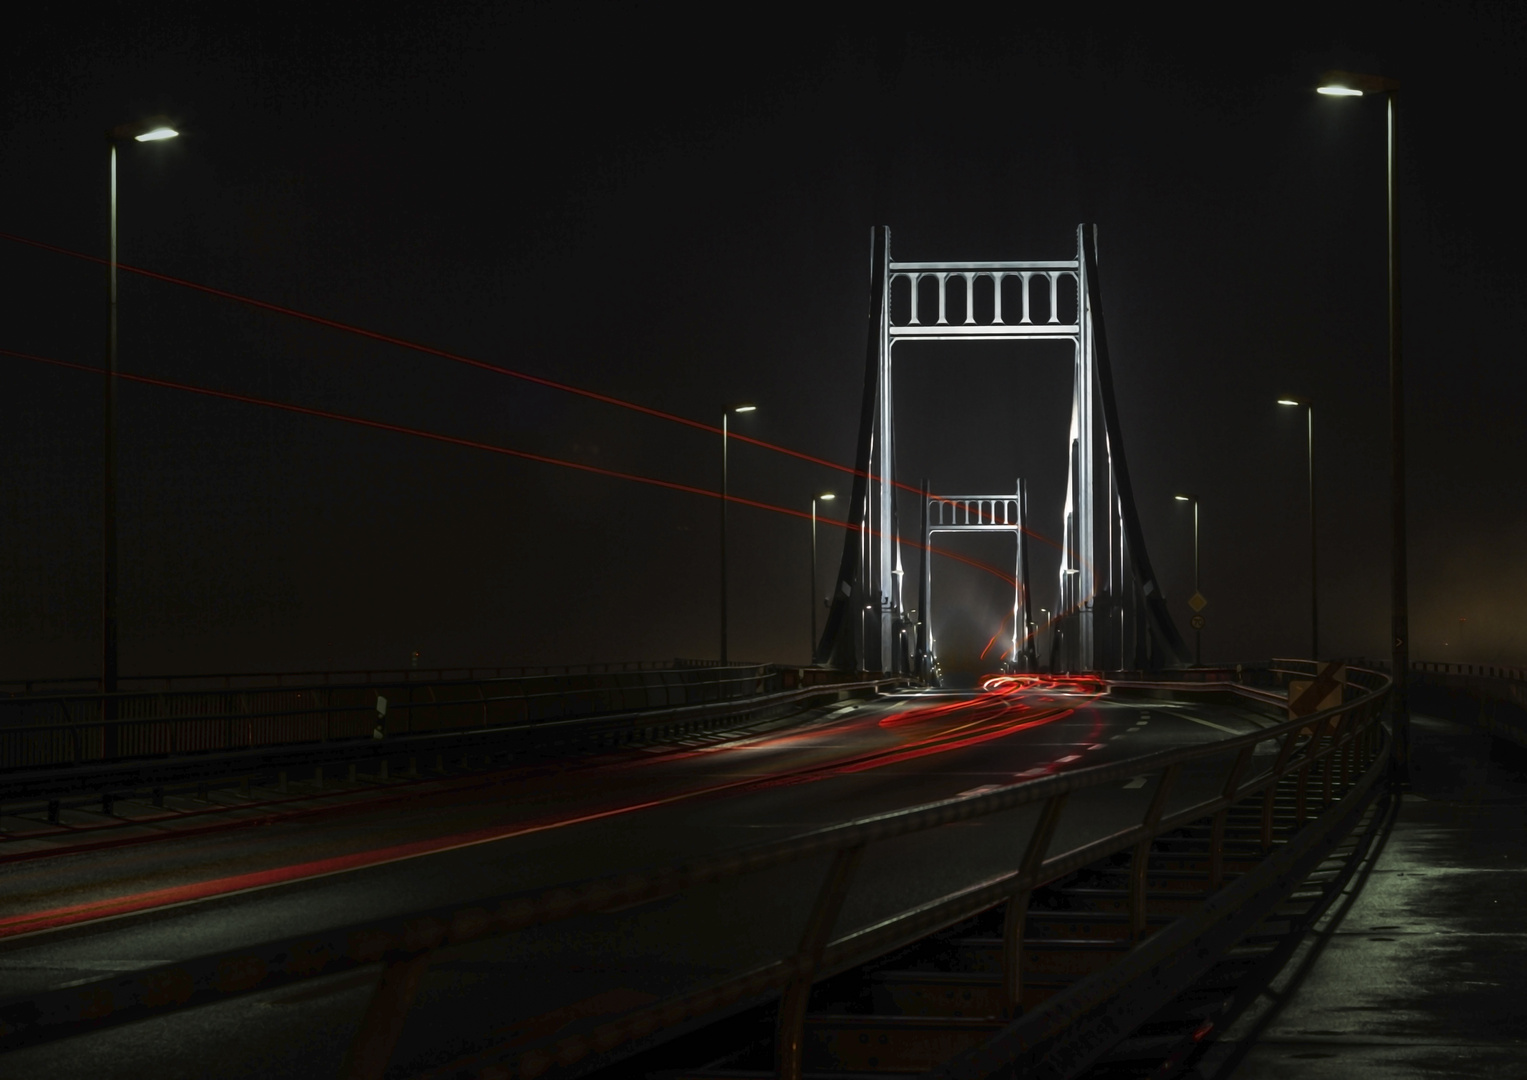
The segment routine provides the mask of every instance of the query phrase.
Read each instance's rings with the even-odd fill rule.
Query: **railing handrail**
[[[99,718],[54,724],[25,724],[24,731],[31,732],[72,727],[98,727],[105,723],[115,724],[189,722],[204,720],[261,719],[309,714],[318,708],[328,712],[375,711],[375,704],[334,705],[327,702],[318,706],[276,710],[225,712],[182,715],[169,713],[149,716],[118,716],[107,721]],[[642,687],[590,686],[447,701],[434,700],[418,701],[388,699],[388,708],[401,709],[530,700],[542,698],[564,698],[572,695],[617,692]],[[152,699],[168,696],[160,693],[119,693],[114,695],[60,696],[25,701],[27,705],[75,703],[82,701]],[[268,692],[285,694],[311,692],[394,690],[401,688],[401,684],[374,683],[350,686],[287,688],[269,688]],[[742,676],[693,682],[687,686],[718,686],[753,683],[772,672],[764,671]],[[406,688],[430,689],[446,686],[477,687],[518,680],[505,679],[411,684]],[[176,692],[180,696],[195,697],[234,694],[245,696],[266,691],[235,690]],[[0,698],[0,716],[9,701]],[[0,724],[0,731],[14,730]]]
[[[10,705],[40,705],[55,702],[182,698],[223,694],[290,693],[329,691],[465,686],[499,683],[521,683],[530,681],[597,675],[687,673],[692,671],[715,672],[745,671],[755,673],[727,678],[694,680],[699,684],[739,681],[762,674],[771,674],[785,669],[777,665],[730,663],[724,666],[719,664],[706,667],[667,667],[625,671],[548,673],[528,675],[510,675],[479,678],[467,677],[448,679],[376,679],[345,683],[313,683],[282,685],[214,687],[172,690],[120,690],[110,693],[90,691],[37,694],[0,695],[0,709]]]

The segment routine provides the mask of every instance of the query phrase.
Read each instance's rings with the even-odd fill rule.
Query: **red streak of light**
[[[993,644],[1006,626],[1007,617],[1005,614],[998,628],[988,641],[978,657],[979,660],[984,660]],[[1003,652],[1002,658],[1006,657],[1007,653]]]
[[[456,445],[614,478],[712,498],[721,498],[719,491],[620,471],[412,427],[279,401],[141,375],[119,372],[116,377],[129,381],[184,391],[210,397],[250,404]],[[101,368],[0,348],[0,354],[98,375],[102,374]],[[727,501],[810,520],[809,512],[728,494]],[[854,529],[853,525],[818,516],[818,522]]]
[[[67,925],[118,917],[140,911],[190,903],[210,897],[263,890],[298,881],[310,880],[604,819],[748,786],[757,788],[812,781],[846,773],[854,773],[976,744],[1069,715],[1072,709],[1057,714],[977,733],[961,740],[941,741],[935,736],[900,753],[881,754],[840,766],[788,770],[771,778],[748,777],[666,796],[567,817],[516,825],[486,828],[219,878],[0,918],[0,939],[36,933]]]
[[[834,772],[838,774],[861,772],[870,768],[899,763],[978,744],[1019,731],[1050,723],[1070,715],[1075,709],[1065,709],[1053,714],[1009,724],[977,733],[963,739],[935,743],[878,758],[872,763],[856,763],[835,768]]]
[[[118,262],[120,270],[340,331],[528,382],[542,387],[572,394],[713,434],[721,434],[721,428],[702,422],[591,390],[483,361],[391,335],[147,269]],[[878,482],[879,478],[845,465],[729,430],[730,438],[815,464]],[[107,265],[107,259],[1,231],[0,239],[103,265]],[[900,482],[893,482],[902,490],[920,494],[920,489]],[[1055,540],[1035,535],[1044,543],[1057,546]]]
[[[173,276],[118,262],[120,270],[366,338],[619,407],[713,434],[721,434],[722,429],[710,424],[580,387],[453,353],[434,347]],[[729,430],[728,437],[755,446],[876,482],[879,477],[842,464]],[[103,265],[107,265],[107,259],[1,231],[0,239]],[[1061,550],[1059,542],[1026,528],[1023,532],[1042,543]],[[895,488],[921,495],[921,489],[893,480]]]
[[[116,378],[226,400],[262,406],[313,417],[337,421],[494,453],[711,498],[722,498],[720,492],[709,489],[625,472],[411,427],[305,406],[147,376],[118,371]],[[997,568],[960,554],[902,539],[901,544],[964,563],[1012,584],[1014,579]],[[102,375],[102,368],[1,348],[0,354],[95,375]],[[729,502],[811,521],[809,512],[729,494],[725,498]],[[817,515],[818,524],[837,526],[850,531],[864,531],[851,523]],[[871,536],[879,536],[878,530],[870,530]]]
[[[160,281],[381,342],[605,403],[714,434],[721,434],[722,428],[594,391],[497,365],[383,333],[150,270],[118,262],[118,269]],[[852,467],[729,430],[728,437],[775,452],[877,482],[880,478]],[[630,475],[499,448],[483,446],[507,454],[683,490],[700,490],[656,480],[644,480]],[[1,239],[103,265],[107,264],[107,259],[1,231]],[[397,431],[405,429],[300,407],[268,402],[258,402],[313,415],[339,419]],[[245,401],[257,403],[259,399],[119,374],[120,377]],[[1058,550],[1062,549],[1061,543],[1024,527],[1023,533]],[[938,550],[938,554],[993,572],[991,567]],[[413,431],[423,436],[464,445],[480,445],[448,437]],[[893,480],[893,487],[921,495],[921,489]],[[728,497],[728,501],[760,506],[747,500]],[[792,516],[807,517],[804,513],[788,510]],[[18,353],[8,354],[33,359],[43,359]],[[1079,601],[1078,607],[1087,602],[1090,596]],[[1014,579],[998,574],[1012,584]],[[920,548],[924,545],[901,541]],[[67,366],[64,362],[42,360]],[[1073,552],[1082,561],[1086,558]]]

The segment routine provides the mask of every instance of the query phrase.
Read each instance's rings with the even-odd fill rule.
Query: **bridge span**
[[[1124,1062],[1183,1065],[1232,1004],[1241,976],[1279,955],[1329,903],[1379,822],[1388,740],[1379,718],[1387,680],[1355,670],[1334,709],[1289,720],[1285,684],[1303,668],[1287,665],[1136,678],[995,677],[973,692],[855,683],[766,714],[734,706],[732,720],[563,750],[477,751],[412,768],[286,771],[282,793],[263,775],[245,788],[137,799],[6,819],[0,925],[2,1075],[437,1076],[998,1074],[1017,1063],[1065,1076]],[[1175,1024],[1151,1016],[1176,1003]]]

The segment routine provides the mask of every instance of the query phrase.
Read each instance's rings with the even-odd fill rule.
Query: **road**
[[[389,788],[371,797],[249,827],[228,828],[0,865],[0,974],[8,1001],[69,984],[337,926],[667,862],[930,801],[1270,726],[1277,718],[1260,707],[1113,699],[1084,684],[1052,683],[991,693],[917,692],[815,710],[786,725],[567,762],[535,762],[472,776]],[[821,879],[825,861],[810,861],[663,900],[449,950],[431,967],[394,1059],[408,1074],[468,1060],[489,1040],[524,1045],[666,996],[788,950]],[[380,969],[372,967],[0,1055],[0,1077],[333,1077]],[[1022,809],[881,844],[868,853],[838,925],[840,932],[1007,868],[1035,810]],[[1104,835],[1137,820],[1154,784],[1142,778],[1071,802],[1051,850]],[[1209,794],[1221,774],[1204,769],[1180,779],[1171,804]]]

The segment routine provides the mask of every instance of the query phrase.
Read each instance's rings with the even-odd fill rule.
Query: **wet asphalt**
[[[1485,1077],[1495,1080],[1527,1079],[1527,751],[1468,726],[1417,715],[1413,720],[1414,757],[1410,788],[1382,845],[1253,1009],[1223,1036],[1198,1070],[1195,1080],[1408,1080]]]

